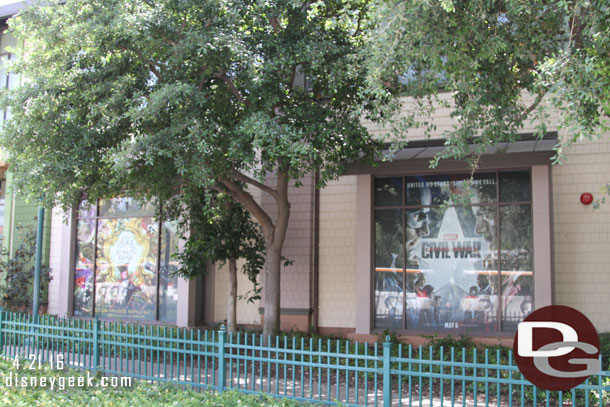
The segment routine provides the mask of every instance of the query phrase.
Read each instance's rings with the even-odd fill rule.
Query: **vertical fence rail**
[[[220,327],[219,336],[219,343],[218,348],[219,352],[218,361],[218,391],[222,393],[225,389],[226,381],[226,372],[225,368],[226,366],[225,353],[226,331],[224,325]]]
[[[384,394],[383,400],[384,406],[391,406],[392,400],[391,368],[391,356],[392,344],[389,336],[387,336],[383,345],[383,396]]]
[[[264,342],[262,335],[246,334],[229,335],[224,327],[217,331],[190,331],[182,328],[142,326],[138,324],[69,319],[43,315],[37,320],[23,314],[4,311],[0,307],[0,354],[6,357],[37,358],[39,362],[56,364],[61,356],[66,366],[99,372],[103,374],[129,376],[150,381],[169,382],[197,389],[209,389],[221,392],[229,389],[249,393],[267,393],[274,396],[330,405],[338,404],[355,407],[425,406],[551,406],[610,407],[610,374],[608,362],[601,359],[603,370],[569,392],[551,392],[538,389],[523,377],[514,363],[512,352],[497,351],[477,354],[476,349],[419,347],[414,349],[411,345],[393,345],[387,336],[381,347],[344,341],[300,340],[276,337]]]
[[[91,367],[96,374],[98,371],[100,361],[99,348],[99,338],[100,322],[97,316],[93,323],[93,360],[89,362],[91,363]]]

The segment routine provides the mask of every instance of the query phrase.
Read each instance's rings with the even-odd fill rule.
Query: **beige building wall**
[[[281,315],[289,315],[311,309],[311,278],[313,262],[313,222],[314,200],[314,179],[312,173],[301,179],[302,186],[297,187],[290,185],[288,190],[290,205],[290,218],[282,255],[293,263],[287,266],[282,265],[281,276]],[[261,205],[274,220],[277,212],[275,200],[267,194],[262,195]],[[275,177],[268,177],[268,184],[275,186]]]
[[[430,134],[426,134],[425,127],[414,128],[410,128],[404,138],[408,140],[423,140],[429,137],[435,139],[441,138],[445,132],[452,130],[454,126],[458,124],[457,118],[451,117],[452,107],[439,107],[439,106],[447,104],[451,106],[452,102],[452,95],[449,93],[441,93],[438,98],[439,102],[435,104],[437,107],[433,116],[429,117],[423,114],[415,116],[415,121],[421,124],[426,122],[433,123],[436,127]],[[550,107],[544,100],[540,105],[545,111],[547,115],[546,122],[548,131],[556,131],[557,127],[556,123],[560,116],[560,112]],[[373,134],[382,137],[388,134],[389,130],[380,126],[376,123],[365,120],[361,123]],[[420,108],[409,98],[402,98],[402,110],[401,117],[407,117],[409,111]],[[526,122],[522,131],[525,133],[531,133],[535,131],[540,121],[534,120]],[[534,101],[535,97],[524,92],[523,95],[524,104],[529,105]]]
[[[214,278],[214,322],[220,323],[226,320],[227,316],[228,297],[229,287],[229,279],[228,264],[225,264],[222,268],[216,267]],[[244,299],[238,299],[237,306],[237,324],[260,324],[260,318],[258,308],[260,301],[248,302]],[[240,270],[243,264],[243,260],[238,260],[238,296],[244,295],[254,287],[248,279]]]
[[[610,134],[606,134],[597,141],[580,141],[566,152],[566,161],[561,165],[552,166],[554,234],[555,283],[555,303],[573,307],[586,314],[600,332],[610,332],[610,198],[600,190],[610,182]],[[605,196],[609,198],[607,203],[594,210],[593,205],[585,206],[580,201],[580,195],[586,192],[592,193],[595,200]]]
[[[61,251],[57,246],[57,242],[61,242],[61,236],[63,220],[63,212],[56,208],[54,208],[52,212],[49,262],[49,266],[51,270],[51,281],[49,282],[48,299],[48,313],[54,315],[58,315],[59,299],[62,294],[66,296],[66,293],[61,293],[60,287],[61,271]]]
[[[282,265],[281,286],[281,312],[283,329],[290,329],[296,326],[304,330],[308,329],[312,306],[311,301],[311,278],[313,263],[313,236],[314,182],[312,174],[302,178],[300,187],[289,186],[289,197],[291,204],[290,220],[283,251],[283,256],[294,263],[287,266]],[[216,269],[214,279],[214,322],[220,322],[226,320],[226,309],[228,301],[228,274],[226,267],[222,269]],[[259,307],[263,306],[261,301],[250,302],[240,301],[237,314],[238,324],[261,324],[261,313]],[[274,199],[257,188],[251,188],[250,192],[274,220],[277,212]],[[252,285],[245,276],[239,273],[238,282],[238,293],[244,293],[252,289]],[[275,184],[275,179],[271,177],[267,180],[270,185]],[[262,286],[263,280],[262,270],[259,279]],[[264,298],[263,291],[260,298]]]
[[[73,285],[73,276],[72,272],[74,256],[72,249],[75,239],[73,227],[73,221],[70,215],[65,213],[62,209],[56,207],[51,210],[45,211],[45,216],[51,216],[50,245],[49,266],[51,270],[51,275],[52,279],[49,283],[48,302],[48,314],[57,315],[62,317],[70,315]]]
[[[326,186],[320,193],[320,230],[319,279],[319,326],[323,328],[354,328],[356,324],[356,238],[356,176],[344,176]]]

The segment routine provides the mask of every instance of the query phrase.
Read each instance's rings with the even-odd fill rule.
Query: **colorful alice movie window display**
[[[376,328],[402,330],[486,333],[511,332],[533,309],[533,295],[531,184],[529,171],[515,171],[468,175],[436,175],[375,178],[375,277],[374,300]]]
[[[174,222],[161,222],[154,218],[155,209],[152,204],[142,204],[130,198],[100,199],[97,204],[82,203],[79,209],[77,229],[76,256],[74,275],[74,316],[110,318],[115,319],[175,322],[176,318],[177,292],[177,280],[174,274],[178,267],[173,257],[179,247]]]

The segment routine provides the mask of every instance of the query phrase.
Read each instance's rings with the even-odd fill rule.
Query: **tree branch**
[[[312,2],[310,0],[306,0],[305,2],[304,0],[301,10],[303,12],[307,11],[310,7]]]
[[[272,27],[274,32],[277,33],[280,31],[281,26],[277,18],[278,17],[273,16],[269,18],[269,22]]]
[[[357,26],[355,31],[352,35],[352,37],[356,37],[361,31],[361,25],[364,12],[361,8],[359,11],[359,12],[357,20]]]
[[[277,202],[278,198],[278,192],[272,188],[258,181],[239,172],[235,171],[234,170],[233,175],[237,180],[247,183],[256,187],[271,195]]]
[[[206,75],[206,71],[205,67],[202,67],[199,72],[200,72],[200,79],[197,87],[198,91],[201,91],[203,88],[205,84],[207,79],[208,79],[208,75]]]
[[[275,229],[274,242],[284,242],[285,236],[287,231],[290,212],[290,204],[288,198],[288,177],[286,171],[278,168],[277,175],[277,182],[276,187],[278,195],[277,207],[278,211]]]
[[[227,193],[227,190],[224,189],[220,187],[216,184],[212,184],[207,187],[219,193]]]
[[[242,103],[243,103],[248,106],[250,105],[248,101],[244,99],[244,98],[241,93],[235,86],[231,78],[227,76],[225,71],[221,69],[221,71],[213,75],[217,78],[220,79],[226,84],[229,89],[230,92]]]
[[[519,121],[525,120],[529,115],[532,112],[537,108],[548,91],[544,89],[544,91],[538,93],[535,100],[532,103],[519,117]]]
[[[202,75],[200,82],[199,80],[198,88],[197,86],[198,91],[201,91],[205,83],[206,76],[204,75]]]
[[[145,58],[144,57],[141,52],[137,50],[129,49],[126,47],[122,46],[118,47],[124,51],[129,51],[135,54],[140,61],[146,65],[147,65],[151,72],[155,75],[159,82],[163,80],[163,78],[159,70],[155,67],[153,63]]]
[[[291,89],[294,87],[295,83],[294,83],[296,76],[297,69],[299,65],[298,63],[296,64],[294,64],[291,74],[290,83],[286,85]]]
[[[228,190],[232,197],[241,204],[257,219],[263,230],[266,240],[271,241],[274,239],[274,235],[275,227],[272,220],[266,212],[261,207],[250,194],[232,180],[224,177],[220,177],[219,180]]]

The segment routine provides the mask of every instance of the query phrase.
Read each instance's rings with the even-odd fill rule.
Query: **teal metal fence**
[[[242,334],[231,335],[223,331],[207,331],[113,322],[59,318],[45,315],[34,321],[30,315],[0,311],[0,354],[11,359],[17,357],[69,367],[86,369],[108,375],[127,376],[153,381],[169,382],[198,389],[213,389],[221,392],[230,389],[248,393],[263,393],[309,402],[331,405],[388,407],[393,406],[601,406],[610,407],[610,375],[608,361],[603,361],[604,370],[569,392],[550,392],[538,389],[523,378],[515,364],[511,352],[460,348],[415,347],[388,342],[372,345],[344,340],[326,340],[306,338],[273,337],[264,343],[262,335]]]

